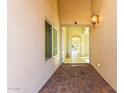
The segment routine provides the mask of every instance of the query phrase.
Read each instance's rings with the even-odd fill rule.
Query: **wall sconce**
[[[94,12],[91,17],[92,26],[94,29],[98,27],[99,19],[99,15],[96,15],[95,12]]]

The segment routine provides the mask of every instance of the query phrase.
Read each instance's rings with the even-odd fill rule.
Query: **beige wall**
[[[62,56],[64,61],[66,57],[66,52],[67,46],[66,48],[67,44],[66,46],[67,42],[67,36],[66,38],[67,32],[67,28],[65,27],[63,27],[61,28],[62,32]]]
[[[83,39],[84,37],[84,46],[83,44],[84,48],[84,56],[89,56],[89,27],[86,27],[85,29]]]
[[[60,23],[63,24],[74,24],[75,21],[79,23],[77,24],[90,24],[90,18],[91,14],[90,16],[91,6],[90,8],[91,4],[90,6],[91,1],[90,3],[91,0],[61,0],[59,1],[60,7]]]
[[[57,68],[59,65],[59,61],[58,57],[57,57],[46,62],[45,61],[45,18],[46,16],[53,25],[59,30],[59,22],[58,9],[58,5],[57,0],[8,0],[8,93],[37,93],[44,84]]]
[[[92,30],[90,34],[91,36],[90,40],[91,44],[90,44],[92,48],[91,51],[91,58],[92,64],[97,70],[111,86],[116,90],[117,90],[117,66],[117,62],[116,47],[117,49],[116,42],[117,28],[116,19],[117,15],[116,17],[117,10],[116,12],[116,0],[92,0],[92,11],[94,11],[98,14],[100,15],[100,23],[98,29],[94,30]],[[97,64],[100,64],[100,67],[97,66]]]

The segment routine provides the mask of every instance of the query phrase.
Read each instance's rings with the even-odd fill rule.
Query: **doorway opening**
[[[90,27],[88,26],[73,26],[69,25],[71,26],[62,26],[61,29],[61,54],[62,63],[89,63],[89,35]]]
[[[72,52],[71,56],[74,57],[79,57],[81,50],[81,46],[80,48],[81,44],[81,38],[77,36],[75,36],[71,38],[71,54]]]

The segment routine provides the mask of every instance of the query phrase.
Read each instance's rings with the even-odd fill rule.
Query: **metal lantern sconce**
[[[96,16],[95,11],[91,17],[92,26],[94,29],[98,27],[99,21],[99,15],[97,15]]]

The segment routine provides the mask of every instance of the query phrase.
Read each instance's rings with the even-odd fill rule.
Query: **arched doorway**
[[[72,54],[71,52],[72,55],[70,56],[75,57],[79,57],[81,53],[81,37],[79,36],[73,36],[71,40],[71,48],[72,52],[71,50]]]
[[[60,50],[62,55],[61,57],[62,63],[89,63],[89,27],[87,26],[62,26],[61,30],[62,34],[61,34],[62,36],[61,41],[62,39],[61,43],[62,41],[61,46],[61,50]]]

